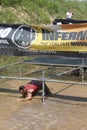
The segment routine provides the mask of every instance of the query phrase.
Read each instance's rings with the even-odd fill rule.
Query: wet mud
[[[27,81],[9,80],[0,80],[0,130],[87,130],[87,86],[65,84],[59,83],[53,83],[51,82],[47,83],[50,89],[53,94],[52,94],[45,98],[45,102],[43,104],[42,101],[42,94],[41,92],[37,95],[30,101],[23,102],[19,102],[16,100],[20,95],[18,92],[18,88],[19,86],[24,84],[28,82]]]

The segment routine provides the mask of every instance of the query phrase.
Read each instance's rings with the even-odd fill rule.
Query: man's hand
[[[27,97],[25,98],[17,98],[17,101],[20,101],[18,102],[22,101],[31,100],[33,98]]]
[[[17,98],[17,102],[18,100],[19,102],[24,100],[21,98]]]

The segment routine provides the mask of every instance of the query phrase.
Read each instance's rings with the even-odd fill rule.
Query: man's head
[[[24,86],[20,86],[19,89],[19,91],[24,90],[25,87]]]
[[[24,86],[20,86],[19,88],[19,92],[22,94],[24,94],[24,89],[25,87]]]

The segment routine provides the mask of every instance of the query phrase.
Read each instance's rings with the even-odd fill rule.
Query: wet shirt
[[[34,93],[42,89],[42,83],[43,82],[39,81],[32,80],[32,81],[26,84],[25,87],[25,91],[28,92],[32,93],[33,92]]]

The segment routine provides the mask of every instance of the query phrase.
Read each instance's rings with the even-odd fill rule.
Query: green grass
[[[52,22],[54,18],[66,18],[66,11],[71,8],[74,13],[74,19],[86,19],[87,15],[87,10],[86,12],[87,5],[87,1],[82,2],[74,1],[69,1],[71,2],[64,0],[9,0],[1,0],[0,13],[0,24],[1,22],[14,23],[19,23],[36,24],[47,24]],[[24,14],[25,17],[22,17],[24,16],[19,14]]]

